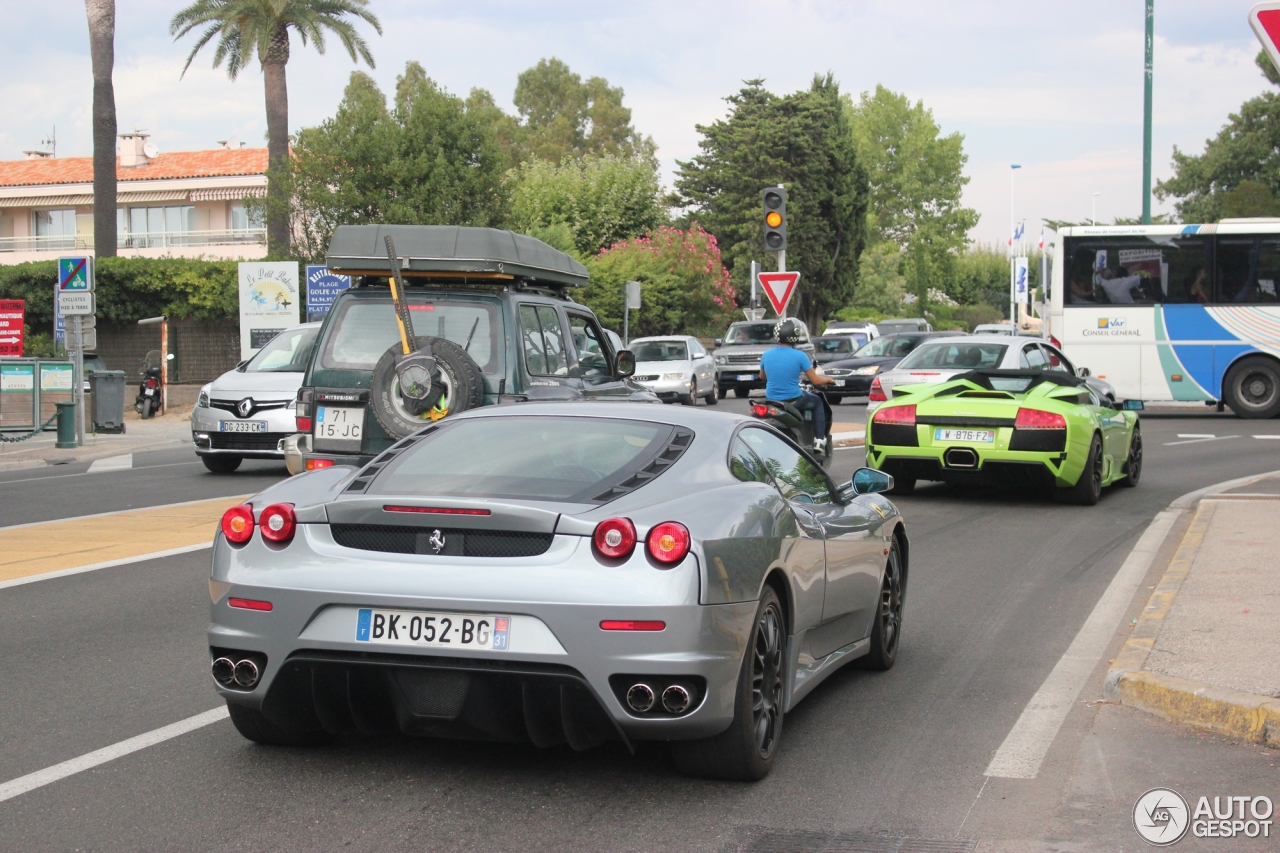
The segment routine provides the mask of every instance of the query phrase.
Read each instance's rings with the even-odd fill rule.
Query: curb
[[[865,430],[858,431],[836,432],[831,435],[833,446],[837,448],[864,446],[865,440]]]
[[[19,470],[49,467],[60,464],[72,464],[132,453],[138,453],[183,446],[191,443],[190,438],[172,438],[131,445],[94,445],[90,447],[59,450],[51,447],[47,449],[47,456],[9,461],[0,461],[0,471]]]
[[[1172,722],[1272,747],[1280,747],[1280,699],[1245,692],[1144,670],[1145,663],[1200,548],[1206,531],[1217,508],[1214,502],[1200,502],[1205,498],[1268,478],[1280,472],[1270,472],[1223,483],[1191,492],[1170,504],[1170,510],[1180,513],[1195,506],[1195,514],[1170,563],[1105,677],[1103,691],[1105,699],[1142,710]]]

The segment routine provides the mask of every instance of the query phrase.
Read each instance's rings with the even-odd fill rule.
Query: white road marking
[[[1172,442],[1166,442],[1163,446],[1175,446],[1196,443],[1200,443],[1232,439],[1240,436],[1237,435],[1230,435],[1228,436],[1210,436]]]
[[[0,582],[1,589],[113,567],[187,553],[211,548],[213,542],[208,542],[159,551],[136,556],[112,560],[3,581]]]
[[[1217,436],[1214,434],[1177,434],[1177,437],[1181,439],[1208,438],[1213,438]]]
[[[124,756],[209,725],[228,717],[228,709],[223,706],[103,748],[15,779],[0,785],[0,802],[4,801]]]
[[[1044,757],[1082,689],[1115,636],[1130,602],[1180,511],[1164,510],[1155,517],[1126,559],[1067,650],[1027,705],[986,769],[986,775],[1004,778],[1032,779],[1036,777]]]
[[[1252,436],[1256,439],[1261,439],[1265,440],[1270,439],[1280,439],[1280,434],[1256,434]]]
[[[131,469],[133,466],[133,458],[132,454],[123,454],[125,455],[109,457],[94,460],[89,467],[86,473],[96,473]]]

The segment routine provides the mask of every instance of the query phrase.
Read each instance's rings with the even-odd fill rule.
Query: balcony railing
[[[230,245],[266,245],[266,228],[249,228],[178,232],[120,233],[117,239],[117,249],[166,248],[177,248]],[[85,250],[94,248],[93,235],[61,235],[57,236],[32,236],[0,238],[0,252],[44,252]]]

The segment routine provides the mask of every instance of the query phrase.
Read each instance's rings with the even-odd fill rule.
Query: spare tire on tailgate
[[[372,373],[370,391],[370,404],[377,421],[390,436],[400,438],[410,435],[440,417],[478,407],[483,404],[484,388],[483,375],[475,361],[456,343],[440,337],[416,337],[414,349],[421,350],[429,346],[435,358],[444,392],[434,410],[415,416],[400,396],[395,362],[403,354],[400,343],[393,345],[380,357]]]

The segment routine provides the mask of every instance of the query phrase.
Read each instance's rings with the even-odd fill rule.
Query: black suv
[[[596,399],[658,402],[648,390],[628,378],[635,362],[626,351],[620,359],[590,308],[574,302],[568,292],[587,283],[587,270],[573,258],[536,239],[497,229],[447,226],[340,226],[334,233],[326,260],[330,271],[353,277],[353,286],[336,300],[325,319],[297,400],[298,431],[309,435],[303,454],[306,470],[341,464],[363,465],[400,439],[382,425],[407,413],[373,411],[398,395],[371,393],[375,368],[400,337],[389,282],[391,270],[384,239],[391,235],[400,264],[414,336],[436,341],[436,356],[448,363],[461,388],[451,395],[450,412],[483,405],[534,400]]]

